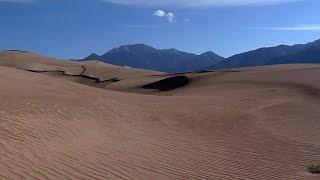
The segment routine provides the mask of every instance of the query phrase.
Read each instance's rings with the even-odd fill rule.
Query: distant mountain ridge
[[[147,45],[143,44],[135,44],[131,45],[125,45],[115,48],[100,56],[97,54],[92,54],[82,60],[98,60],[107,63],[123,66],[153,70],[165,72],[182,72],[199,70],[222,61],[224,58],[210,51],[206,52],[202,54],[198,55],[191,53],[180,51],[176,49],[157,49]]]
[[[279,64],[302,63],[320,63],[320,40],[316,40],[316,41],[305,44],[299,44],[291,46],[285,45],[281,45],[273,47],[256,49],[257,50],[250,51],[232,56],[218,63],[204,69],[223,69],[234,68],[255,66],[272,65]]]
[[[282,45],[271,47],[265,47],[250,51],[234,55],[228,58],[224,58],[210,51],[198,55],[173,49],[157,49],[144,44],[124,45],[113,49],[102,55],[92,54],[83,60],[98,60],[107,63],[123,66],[167,72],[180,72],[195,71],[203,69],[204,70],[210,70],[234,68],[270,65],[297,63],[320,63],[320,39],[306,44],[298,44],[290,46],[288,45]]]

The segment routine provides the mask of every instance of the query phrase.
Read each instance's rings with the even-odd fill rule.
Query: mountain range
[[[203,70],[208,70],[223,69],[243,67],[258,66],[279,64],[302,63],[320,63],[320,40],[318,40],[305,44],[299,44],[291,46],[285,45],[281,45],[273,47],[266,47],[234,55],[228,58],[222,57],[210,51],[198,55],[191,53],[180,51],[176,49],[156,49],[150,46],[142,44],[124,45],[114,49],[102,55],[92,54],[82,60],[98,60],[107,63],[123,66],[127,66],[137,68],[155,70],[165,72],[181,72]]]
[[[320,63],[320,40],[316,40],[316,41],[305,44],[299,44],[291,46],[285,45],[281,45],[273,47],[263,48],[258,49],[251,51],[235,55],[225,59],[225,60],[206,68],[207,69],[223,69],[243,67],[257,66],[270,65],[280,64],[303,63]]]
[[[165,72],[177,72],[192,71],[202,69],[211,65],[221,62],[224,58],[210,51],[198,55],[177,50],[178,49],[157,49],[147,45],[143,44],[136,44],[132,45],[125,45],[115,48],[108,52],[100,56],[96,54],[92,54],[83,60],[98,60],[103,62],[121,66],[127,66],[137,68],[153,70]]]

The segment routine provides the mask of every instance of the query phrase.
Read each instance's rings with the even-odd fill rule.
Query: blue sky
[[[28,50],[59,58],[83,58],[92,52],[103,53],[114,47],[124,44],[144,43],[159,48],[174,48],[198,54],[205,51],[211,50],[225,57],[264,46],[272,46],[282,44],[306,43],[320,38],[320,0],[174,0],[67,0],[0,0],[0,50],[11,49],[17,49]]]

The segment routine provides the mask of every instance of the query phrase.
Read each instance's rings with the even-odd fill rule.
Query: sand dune
[[[117,82],[124,79],[129,79],[136,78],[142,76],[147,77],[153,75],[159,75],[164,73],[158,72],[117,66],[96,61],[85,61],[81,62],[73,61],[65,61],[47,57],[37,54],[29,52],[19,51],[4,51],[0,53],[0,66],[10,67],[48,75],[65,79],[83,84],[102,88],[106,88],[105,86],[113,82]]]
[[[320,65],[301,64],[248,68],[213,72],[191,73],[176,75],[118,67],[97,62],[61,62],[54,59],[44,59],[32,54],[28,63],[23,57],[30,54],[10,54],[0,54],[0,151],[1,155],[0,168],[0,179],[162,179],[320,179],[320,177],[307,172],[304,166],[310,162],[318,162],[320,158],[320,126],[319,122],[320,72]],[[86,84],[57,73],[39,73],[41,71],[68,72],[73,75],[84,75],[97,78],[101,81],[117,77],[119,81],[106,84],[98,88],[91,82]],[[188,83],[172,88],[168,91],[160,91],[157,85],[176,80],[177,76],[188,77]],[[143,88],[150,83],[156,83],[156,88]],[[89,70],[84,74],[80,70],[84,67]],[[39,71],[35,73],[26,70]]]

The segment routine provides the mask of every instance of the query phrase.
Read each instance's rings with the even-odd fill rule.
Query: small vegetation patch
[[[320,174],[320,163],[309,163],[311,164],[307,164],[306,167],[309,172],[315,174]]]

